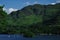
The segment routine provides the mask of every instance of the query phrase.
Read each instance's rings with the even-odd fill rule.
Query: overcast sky
[[[50,3],[55,4],[56,2],[60,2],[60,0],[0,0],[0,5],[4,5],[6,6],[2,9],[6,10],[6,12],[11,13],[9,12],[15,11],[24,7],[25,6],[35,4],[52,4]]]

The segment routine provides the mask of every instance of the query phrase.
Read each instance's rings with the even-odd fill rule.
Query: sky
[[[0,5],[5,5],[3,9],[4,10],[9,13],[13,11],[15,11],[21,9],[26,6],[36,4],[55,4],[56,2],[60,2],[60,0],[0,0]]]

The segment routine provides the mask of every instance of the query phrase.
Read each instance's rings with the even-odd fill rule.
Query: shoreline
[[[60,35],[60,34],[53,34],[49,33],[51,34],[38,34],[41,35]]]

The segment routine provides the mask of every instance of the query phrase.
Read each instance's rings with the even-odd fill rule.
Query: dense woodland
[[[39,34],[39,35],[42,34],[59,34],[60,36],[60,3],[56,3],[55,5],[50,5],[52,4],[46,5],[36,4],[27,6],[21,9],[21,10],[10,12],[12,13],[8,14],[4,11],[3,10],[3,6],[0,6],[0,34],[21,34],[27,37],[31,37],[35,36]]]

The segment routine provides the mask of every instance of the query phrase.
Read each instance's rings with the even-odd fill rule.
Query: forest
[[[25,7],[20,10],[14,11],[9,14],[6,13],[8,12],[3,11],[3,6],[0,6],[0,34],[20,34],[25,36],[26,37],[33,37],[37,35],[44,34],[49,34],[47,35],[52,34],[58,35],[56,34],[60,35],[60,3],[56,3],[55,5],[48,4],[48,5],[37,4],[31,5]]]

